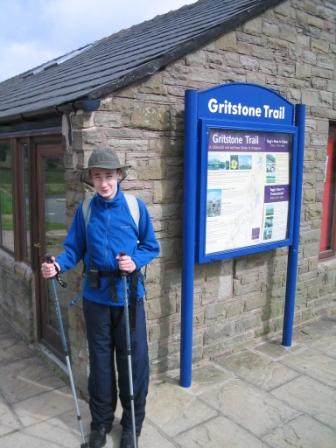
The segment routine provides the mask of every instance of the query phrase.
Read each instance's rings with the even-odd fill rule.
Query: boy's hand
[[[58,263],[56,262],[55,261],[55,257],[51,257],[51,259],[52,263],[48,263],[46,262],[42,263],[41,268],[42,276],[46,279],[52,278],[56,276],[57,272],[55,264],[60,272],[60,267]]]
[[[115,258],[118,260],[118,264],[119,270],[124,272],[131,273],[135,271],[136,270],[136,266],[134,262],[130,256],[124,254],[120,254]]]

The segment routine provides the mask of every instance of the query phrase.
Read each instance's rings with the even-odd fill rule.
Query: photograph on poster
[[[222,191],[219,189],[216,189],[212,190],[208,190],[207,195],[207,215],[208,217],[219,216],[221,215],[221,203]]]
[[[292,136],[288,134],[250,131],[238,131],[210,128],[208,134],[207,209],[205,243],[205,253],[208,254],[286,239],[288,232],[289,196],[290,184],[290,153],[292,145]]]

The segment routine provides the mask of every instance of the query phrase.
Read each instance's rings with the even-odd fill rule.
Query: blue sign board
[[[197,193],[198,221],[196,260],[201,263],[263,251],[290,244],[293,224],[291,205],[295,192],[295,183],[291,182],[292,165],[296,165],[295,150],[297,129],[294,125],[294,106],[277,94],[260,86],[244,84],[229,84],[198,93],[198,143],[199,163]]]
[[[305,109],[303,105],[293,105],[276,92],[259,85],[234,83],[215,87],[204,91],[186,91],[185,134],[184,220],[182,294],[181,355],[181,384],[186,387],[191,383],[192,311],[194,271],[195,262],[204,263],[256,253],[289,245],[289,255],[286,302],[285,306],[284,345],[290,345],[294,308],[302,183]]]

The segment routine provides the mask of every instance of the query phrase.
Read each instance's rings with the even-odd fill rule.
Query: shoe
[[[100,448],[104,447],[106,443],[106,439],[107,429],[104,425],[101,425],[96,428],[93,428],[90,433],[89,442],[89,448]]]
[[[127,430],[123,430],[122,433],[120,443],[120,448],[136,448],[134,447],[133,438],[133,434],[132,432]],[[138,448],[138,435],[136,438],[136,443]]]

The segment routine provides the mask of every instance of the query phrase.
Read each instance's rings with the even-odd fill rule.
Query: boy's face
[[[93,186],[97,193],[105,199],[112,199],[116,195],[118,186],[118,182],[121,178],[120,171],[114,169],[96,168],[92,168],[90,171],[91,179]]]

